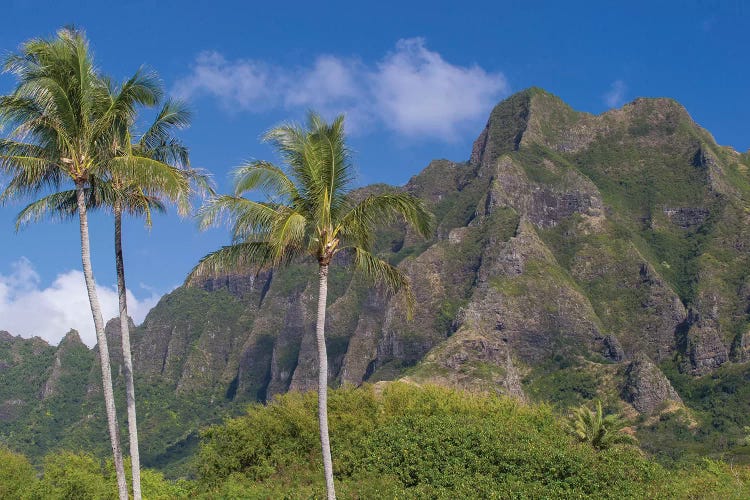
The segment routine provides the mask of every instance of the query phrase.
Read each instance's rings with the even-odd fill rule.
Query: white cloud
[[[355,60],[345,60],[332,56],[319,56],[311,68],[301,71],[297,79],[291,80],[286,88],[280,89],[285,95],[285,103],[290,106],[328,106],[332,102],[348,101],[362,98],[361,79],[362,66]]]
[[[612,83],[608,92],[604,96],[604,101],[608,107],[612,108],[621,106],[624,103],[625,95],[627,91],[627,87],[624,81],[618,79]]]
[[[29,259],[23,258],[13,264],[10,275],[0,275],[0,329],[24,337],[39,336],[55,346],[71,328],[78,331],[84,343],[91,347],[97,342],[82,271],[72,270],[59,274],[49,286],[43,287],[39,276]],[[128,290],[128,305],[129,313],[137,325],[142,322],[149,310],[158,302],[160,295],[151,290],[148,297],[139,300]],[[116,288],[97,284],[98,295],[105,322],[118,314],[118,300]]]
[[[271,68],[259,62],[242,60],[230,63],[220,54],[216,52],[202,52],[196,59],[192,75],[188,78],[180,80],[175,86],[173,93],[181,97],[190,97],[198,95],[207,94],[217,98],[229,109],[266,109],[275,105],[277,97],[275,87],[276,83]]]
[[[375,124],[404,135],[434,137],[451,140],[466,125],[477,119],[483,119],[497,101],[509,93],[509,87],[503,73],[489,73],[477,65],[461,66],[449,63],[438,53],[428,49],[422,37],[399,40],[394,51],[386,55],[374,65],[368,65],[356,59],[321,54],[309,67],[288,69],[258,61],[244,60],[228,61],[217,52],[200,53],[193,66],[191,74],[176,83],[173,92],[184,99],[207,95],[217,98],[227,109],[259,112],[274,108],[296,109],[313,108],[327,115],[343,112],[347,114],[349,128],[361,129]]]
[[[507,94],[508,85],[502,73],[490,74],[478,66],[466,67],[455,66],[447,62],[437,53],[428,50],[420,37],[397,42],[396,51],[385,58],[378,66],[378,70],[373,79],[377,108],[384,123],[388,123],[397,131],[411,135],[426,135],[448,138],[455,136],[457,127],[477,117],[484,117],[500,95]]]

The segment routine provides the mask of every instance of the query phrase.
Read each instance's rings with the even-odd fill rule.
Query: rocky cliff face
[[[376,250],[409,275],[419,304],[413,321],[407,321],[403,301],[351,276],[346,255],[340,255],[331,270],[326,324],[331,386],[406,377],[417,382],[436,382],[504,393],[521,399],[541,397],[568,404],[571,391],[583,400],[600,396],[610,404],[650,414],[666,401],[681,399],[659,367],[677,367],[684,376],[699,376],[750,359],[750,216],[745,208],[750,200],[750,157],[717,145],[709,134],[694,123],[683,107],[670,99],[641,99],[598,116],[574,111],[554,95],[531,88],[504,101],[493,110],[466,163],[436,160],[402,187],[371,186],[351,195],[360,197],[370,190],[403,189],[425,200],[435,214],[438,226],[433,240],[423,242],[400,226],[381,228]],[[314,263],[300,262],[271,274],[219,276],[193,288],[180,288],[164,297],[133,334],[135,368],[141,385],[211,406],[266,399],[289,390],[309,390],[317,383],[314,334],[317,273]],[[59,349],[37,346],[50,369],[31,393],[45,397],[54,392],[64,365]],[[17,414],[31,395],[0,394],[0,417]],[[18,357],[0,349],[0,373],[9,373]],[[574,387],[564,386],[562,374],[573,374],[582,382]],[[13,342],[0,333],[0,347]],[[90,375],[91,390],[99,382]]]
[[[438,226],[434,240],[422,243],[399,227],[382,230],[380,251],[409,274],[420,306],[413,321],[406,321],[402,300],[362,285],[347,273],[344,258],[333,281],[327,325],[332,385],[410,376],[420,380],[438,379],[471,386],[486,375],[480,386],[522,396],[524,375],[552,359],[627,363],[642,355],[659,363],[676,359],[684,373],[706,374],[732,359],[746,359],[748,289],[746,274],[748,218],[741,209],[748,191],[747,159],[731,150],[717,146],[709,134],[696,125],[681,105],[669,99],[642,99],[598,116],[575,112],[552,94],[531,88],[500,103],[492,112],[466,163],[435,161],[402,188],[424,199],[436,214]],[[169,378],[179,390],[222,389],[234,380],[233,398],[260,399],[291,389],[307,390],[316,386],[314,337],[315,266],[302,263],[268,277],[229,276],[205,282],[203,290],[231,294],[237,311],[219,318],[182,307],[162,315],[160,303],[141,328],[137,359],[140,371]],[[168,296],[163,302],[180,304],[178,297]]]

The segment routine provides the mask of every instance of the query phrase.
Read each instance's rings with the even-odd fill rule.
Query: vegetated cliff
[[[401,378],[500,392],[523,399],[548,400],[563,407],[599,397],[612,409],[646,415],[663,410],[709,397],[697,388],[707,377],[740,370],[747,378],[746,361],[750,360],[750,216],[747,207],[750,196],[749,157],[717,145],[710,134],[694,123],[683,106],[670,99],[641,99],[597,116],[574,111],[560,99],[538,88],[517,93],[496,106],[474,145],[468,162],[434,161],[403,187],[370,186],[352,194],[359,197],[370,190],[403,189],[425,200],[437,218],[436,236],[425,243],[399,226],[380,230],[377,251],[409,274],[419,304],[413,321],[407,321],[403,301],[365,283],[347,269],[347,255],[340,255],[331,270],[327,332],[331,386]],[[211,278],[196,288],[180,288],[164,297],[134,332],[134,360],[142,397],[144,436],[160,435],[149,457],[157,464],[166,445],[179,448],[194,437],[195,426],[237,402],[263,400],[290,390],[308,390],[316,385],[315,317],[316,269],[313,262],[301,262],[279,271]],[[61,380],[56,349],[44,346],[38,364],[49,358],[41,399]],[[2,395],[0,419],[22,421],[28,396]],[[750,420],[724,415],[736,435]],[[696,404],[693,413],[716,416],[711,407]],[[159,411],[170,411],[174,421],[166,423]],[[97,377],[90,376],[89,392],[96,391]],[[642,416],[644,427],[654,423]]]

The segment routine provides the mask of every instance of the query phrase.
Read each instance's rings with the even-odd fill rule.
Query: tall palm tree
[[[151,226],[151,212],[156,211],[165,212],[164,199],[176,203],[180,215],[186,215],[190,209],[191,184],[196,186],[197,191],[213,193],[208,175],[189,167],[188,149],[173,136],[173,130],[188,126],[191,115],[183,103],[167,100],[153,123],[137,142],[131,144],[133,119],[122,130],[123,136],[119,142],[128,145],[124,147],[116,146],[111,162],[141,162],[143,168],[135,171],[141,176],[129,179],[122,169],[102,170],[103,178],[97,176],[90,179],[90,186],[86,191],[87,209],[110,208],[114,216],[114,242],[119,308],[119,316],[128,419],[133,495],[135,500],[141,500],[139,447],[132,358],[130,341],[123,252],[122,247],[122,217],[124,213],[145,217],[147,226]],[[17,228],[26,223],[49,217],[64,219],[77,213],[76,193],[73,189],[51,194],[25,207],[19,214],[16,220]]]
[[[328,499],[335,498],[327,416],[327,354],[324,334],[328,272],[334,256],[343,250],[353,254],[355,267],[372,279],[383,283],[394,291],[404,290],[411,310],[414,302],[407,277],[399,270],[371,253],[375,225],[402,218],[426,238],[432,230],[432,217],[419,200],[406,193],[371,195],[355,205],[348,195],[353,180],[354,172],[345,142],[343,115],[328,124],[319,115],[310,112],[307,127],[285,125],[272,129],[263,137],[278,150],[286,165],[285,170],[265,161],[252,162],[235,169],[235,194],[213,197],[199,212],[201,227],[207,227],[227,218],[232,225],[233,243],[205,256],[188,277],[189,284],[198,277],[243,269],[256,269],[279,266],[296,258],[311,257],[317,261],[319,268],[319,289],[316,331],[318,358],[318,412],[320,437]],[[242,195],[257,189],[268,197],[266,201],[253,201]]]
[[[126,154],[119,156],[115,160],[143,162],[145,176],[134,178],[117,174],[118,168],[111,171],[116,194],[113,205],[115,228],[115,251],[119,306],[120,329],[121,333],[128,419],[134,499],[141,500],[140,468],[133,373],[130,342],[123,253],[122,248],[122,213],[124,209],[134,214],[142,213],[146,215],[147,225],[151,223],[149,207],[160,204],[160,198],[165,198],[177,204],[179,215],[187,215],[190,209],[191,182],[202,191],[212,192],[208,176],[197,170],[189,168],[188,150],[172,135],[173,129],[185,127],[190,123],[190,113],[180,102],[167,101],[152,125],[136,144],[131,144],[129,131],[132,123],[124,130],[128,133]],[[164,171],[162,175],[152,176],[155,170]]]
[[[110,85],[97,73],[85,34],[74,28],[63,28],[51,39],[33,39],[21,45],[20,54],[7,56],[3,70],[15,74],[19,83],[11,94],[0,97],[0,123],[11,127],[8,137],[0,140],[0,167],[11,177],[0,198],[5,199],[56,189],[66,181],[72,183],[75,191],[80,234],[82,267],[97,338],[102,372],[102,383],[108,427],[117,476],[118,492],[121,499],[127,499],[128,495],[113,393],[108,346],[91,261],[86,200],[86,189],[92,180],[105,166],[125,172],[137,172],[143,164],[129,160],[114,162],[111,144],[117,141],[122,127],[137,105],[154,105],[158,100],[157,83],[150,75],[138,72],[120,88],[116,96],[112,95]]]

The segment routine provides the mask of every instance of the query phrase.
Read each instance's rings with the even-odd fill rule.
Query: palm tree
[[[587,442],[600,451],[616,444],[631,444],[636,442],[634,437],[621,431],[626,423],[619,415],[611,414],[604,416],[601,401],[596,400],[596,409],[592,410],[584,405],[574,410],[567,427],[567,432],[581,442]]]
[[[122,212],[145,217],[147,227],[151,226],[151,211],[166,211],[162,198],[177,203],[179,214],[186,215],[190,208],[189,198],[193,192],[189,180],[201,191],[213,192],[207,175],[195,169],[189,169],[188,149],[172,136],[173,129],[186,127],[190,120],[190,113],[182,103],[175,101],[167,101],[148,130],[135,144],[131,144],[133,117],[123,130],[122,142],[128,146],[115,148],[111,162],[141,162],[143,168],[136,171],[140,176],[136,178],[127,178],[122,169],[102,170],[106,178],[92,177],[86,192],[87,209],[111,208],[114,215],[114,241],[119,307],[119,316],[129,433],[133,495],[135,500],[141,499],[139,447],[132,360],[122,244]],[[25,207],[16,218],[16,227],[47,217],[65,218],[77,214],[76,193],[70,190],[51,194]]]
[[[263,139],[275,147],[286,164],[285,170],[265,161],[251,162],[236,169],[234,174],[235,194],[213,197],[199,212],[201,226],[205,228],[225,219],[232,224],[232,243],[204,257],[188,277],[189,284],[199,277],[234,271],[276,267],[298,258],[311,257],[317,261],[319,272],[319,289],[316,330],[318,359],[318,411],[321,445],[328,498],[335,498],[327,416],[327,354],[324,334],[328,272],[334,256],[343,250],[353,254],[355,267],[370,278],[383,283],[394,291],[404,290],[411,310],[414,302],[407,277],[399,270],[371,253],[374,226],[402,218],[425,237],[431,233],[432,218],[419,200],[406,193],[371,195],[355,205],[348,195],[354,174],[349,151],[345,144],[343,116],[336,117],[329,125],[319,115],[310,112],[306,128],[295,125],[283,125],[268,132]],[[257,189],[267,196],[267,201],[254,201],[242,195]]]
[[[118,430],[107,341],[91,261],[86,200],[86,188],[105,165],[134,173],[141,165],[130,160],[114,162],[111,144],[117,141],[119,131],[137,105],[154,105],[158,97],[154,92],[156,82],[149,75],[139,72],[126,82],[115,96],[95,68],[85,34],[74,28],[63,28],[51,40],[33,39],[23,44],[19,54],[7,57],[3,69],[16,75],[18,83],[13,93],[0,97],[0,122],[12,128],[7,138],[0,140],[0,167],[11,177],[2,195],[2,199],[37,193],[50,188],[57,189],[65,180],[73,183],[75,189],[81,246],[82,266],[99,348],[103,392],[120,499],[128,499],[128,494]]]

